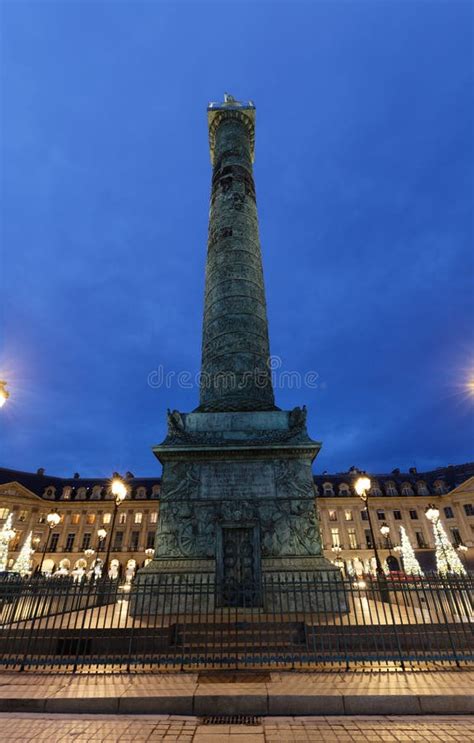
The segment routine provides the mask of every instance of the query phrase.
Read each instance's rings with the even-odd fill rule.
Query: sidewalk
[[[461,715],[474,713],[474,671],[439,671],[386,672],[282,672],[260,673],[241,672],[173,673],[117,673],[79,674],[48,672],[0,672],[0,712],[125,714],[218,715],[236,714],[301,716],[308,715]]]

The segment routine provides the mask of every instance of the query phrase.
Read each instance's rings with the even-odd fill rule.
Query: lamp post
[[[103,543],[107,535],[107,531],[103,528],[102,528],[97,531],[97,535],[99,540],[98,551],[102,551],[103,549]]]
[[[6,388],[7,384],[6,380],[0,380],[0,408],[3,407],[10,395],[9,391]]]
[[[374,553],[376,564],[376,572],[379,577],[385,577],[378,553],[371,517],[368,505],[368,491],[371,486],[370,478],[364,475],[358,478],[355,484],[355,490],[365,505],[365,509],[366,513],[372,540]]]
[[[41,575],[42,567],[47,550],[48,545],[52,531],[59,523],[61,519],[60,514],[56,511],[52,511],[45,517],[49,527],[49,532],[46,533],[46,537],[41,559],[38,569],[38,574]]]
[[[390,532],[390,528],[386,522],[383,522],[383,523],[380,528],[380,531],[386,542],[386,548],[388,549],[389,555],[390,557],[391,555],[391,541],[389,537]]]
[[[112,542],[117,513],[119,506],[125,499],[128,492],[127,487],[122,478],[118,477],[114,477],[111,486],[111,491],[114,496],[115,502],[110,532],[110,536],[107,549],[105,561],[105,577],[108,577],[109,564]]]

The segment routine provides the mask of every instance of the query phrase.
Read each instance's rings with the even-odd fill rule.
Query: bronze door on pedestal
[[[251,528],[232,527],[222,529],[222,602],[224,606],[257,606],[260,602],[259,592],[257,589],[256,572],[255,568],[257,556],[255,552],[255,530]]]

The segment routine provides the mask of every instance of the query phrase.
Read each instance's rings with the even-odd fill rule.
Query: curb
[[[28,698],[10,697],[0,698],[0,712],[60,713],[73,714],[122,714],[126,715],[161,714],[200,716],[215,715],[304,716],[413,715],[474,715],[474,695],[441,695],[437,694],[421,695],[404,694],[314,695],[271,694],[261,693],[222,694],[216,693],[186,695],[170,692],[162,695],[154,695],[102,697],[97,696]]]

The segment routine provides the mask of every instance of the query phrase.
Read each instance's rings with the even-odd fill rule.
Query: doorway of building
[[[221,601],[223,606],[257,606],[261,604],[260,589],[260,557],[257,531],[255,527],[230,526],[221,528],[221,554],[220,585]]]

